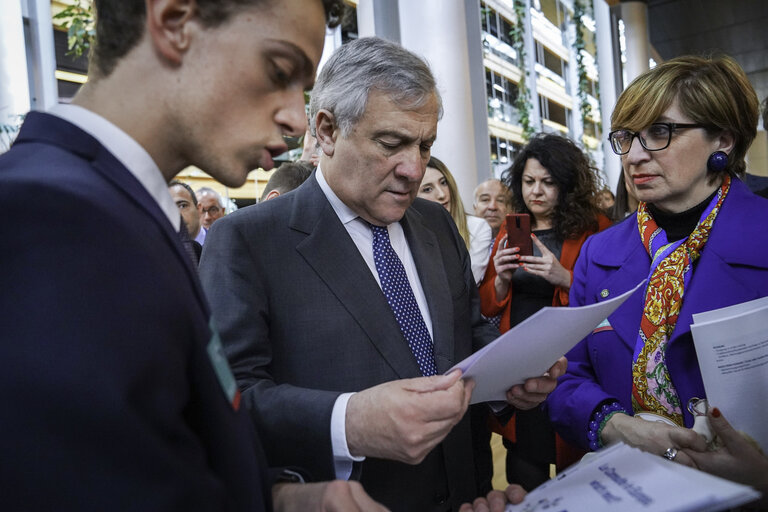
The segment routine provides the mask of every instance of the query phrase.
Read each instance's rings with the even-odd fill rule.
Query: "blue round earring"
[[[725,152],[721,151],[716,151],[711,154],[708,159],[707,163],[707,167],[708,171],[714,173],[718,173],[724,171],[728,163],[728,156]]]

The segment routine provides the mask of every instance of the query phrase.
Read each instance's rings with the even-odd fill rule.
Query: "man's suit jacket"
[[[201,263],[201,277],[220,327],[226,351],[264,443],[270,465],[303,466],[319,480],[334,478],[330,425],[333,405],[340,393],[358,391],[389,381],[420,376],[419,369],[377,282],[313,176],[298,189],[273,200],[233,213],[216,222],[208,234]],[[444,372],[499,334],[480,318],[478,299],[466,248],[447,212],[439,204],[418,200],[407,211],[401,222],[417,267],[432,317],[437,371]],[[414,466],[369,458],[362,463],[361,481],[367,491],[376,499],[398,510],[444,510],[476,497],[470,427],[468,414],[422,464]]]
[[[768,295],[768,238],[764,221],[768,218],[768,201],[753,195],[740,180],[734,179],[729,193],[715,221],[709,238],[694,268],[690,282],[685,291],[682,307],[666,353],[666,359],[671,379],[681,400],[686,427],[692,426],[693,419],[686,406],[691,397],[706,397],[690,329],[693,314],[740,303]],[[644,289],[636,292],[608,318],[610,326],[598,328],[566,355],[569,361],[568,371],[560,380],[557,389],[548,397],[547,404],[553,424],[563,437],[588,449],[587,432],[591,414],[600,402],[618,400],[626,410],[631,412],[631,366],[644,303]],[[575,269],[570,298],[571,306],[581,306],[606,300],[626,292],[648,277],[651,260],[639,237],[636,213],[613,227],[589,238],[583,247]]]
[[[153,199],[126,168],[93,137],[63,119],[45,114],[29,113],[13,148],[0,158],[0,203],[5,207],[0,241],[0,440],[0,507],[4,510],[102,511],[107,510],[267,510],[269,493],[260,462],[263,457],[246,414],[234,410],[218,380],[209,355],[209,310],[194,270],[172,226]]]

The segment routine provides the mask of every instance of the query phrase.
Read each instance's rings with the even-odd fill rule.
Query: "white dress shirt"
[[[362,219],[337,197],[326,181],[319,166],[314,176],[339,219],[343,224],[380,287],[381,283],[375,265],[373,253],[373,233],[368,223]],[[331,435],[336,475],[340,479],[348,479],[352,471],[353,461],[362,461],[365,457],[354,457],[350,454],[346,438],[346,427],[345,423],[347,402],[353,393],[344,393],[337,398],[332,412],[331,423]],[[419,308],[431,337],[433,337],[432,322],[423,288],[420,281],[417,270],[402,227],[398,221],[387,226],[391,244],[404,267]]]
[[[167,184],[156,163],[142,146],[122,130],[101,116],[80,106],[69,104],[59,104],[52,107],[48,112],[69,122],[83,130],[100,142],[111,154],[117,158],[140,183],[159,206],[170,222],[177,233],[181,229],[181,218],[178,208],[169,192]]]

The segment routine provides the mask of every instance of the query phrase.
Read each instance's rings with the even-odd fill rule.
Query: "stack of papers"
[[[535,512],[544,511],[567,512],[629,512],[642,511],[667,512],[704,511],[715,512],[738,506],[759,499],[761,495],[750,487],[728,481],[619,443],[587,457],[582,461],[529,493],[522,504],[507,506],[506,512]]]
[[[691,329],[709,406],[718,407],[735,429],[745,432],[757,441],[765,453],[768,453],[768,424],[765,420],[768,409],[768,324],[768,297],[732,306],[694,315]]]

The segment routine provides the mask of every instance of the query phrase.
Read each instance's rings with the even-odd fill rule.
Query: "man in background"
[[[169,190],[173,199],[181,214],[189,236],[192,239],[196,238],[201,228],[201,223],[196,194],[189,185],[174,178],[168,185]]]
[[[491,226],[493,237],[497,236],[501,226],[505,221],[506,214],[512,212],[511,203],[511,194],[505,185],[499,179],[489,179],[479,184],[474,191],[474,200],[473,204],[475,216],[485,219],[487,223]]]
[[[287,162],[280,165],[277,169],[273,171],[267,183],[260,199],[260,202],[269,200],[295,189],[303,183],[311,174],[315,166],[308,162],[302,160],[295,162]]]
[[[223,217],[226,213],[224,201],[220,194],[212,188],[206,187],[202,187],[195,192],[198,200],[198,208],[201,221],[201,230],[195,238],[196,241],[202,245],[204,244],[206,235],[212,224],[217,220]]]

